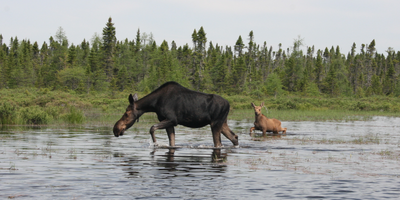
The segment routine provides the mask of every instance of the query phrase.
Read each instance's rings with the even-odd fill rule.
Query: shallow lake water
[[[229,121],[229,126],[239,137],[240,146],[235,149],[230,141],[223,137],[223,148],[214,150],[210,128],[192,129],[181,126],[176,127],[176,149],[167,148],[168,138],[164,130],[155,131],[159,146],[154,148],[148,133],[153,121],[141,121],[118,138],[114,137],[111,125],[107,127],[97,126],[84,126],[57,128],[53,127],[1,127],[0,132],[0,198],[31,199],[86,199],[90,198],[113,199],[257,199],[303,199],[316,198],[337,199],[342,198],[367,199],[400,198],[400,118],[374,117],[371,121],[333,122],[282,122],[282,126],[288,128],[287,135],[269,135],[262,137],[259,131],[254,138],[249,136],[249,129],[253,126],[253,121]]]

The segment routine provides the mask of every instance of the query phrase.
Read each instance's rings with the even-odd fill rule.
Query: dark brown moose
[[[230,108],[229,102],[220,96],[213,94],[207,94],[190,90],[175,82],[167,82],[146,96],[138,100],[137,94],[129,94],[129,105],[126,109],[126,111],[120,120],[116,122],[113,131],[116,137],[122,136],[125,131],[132,126],[141,115],[147,112],[155,112],[160,122],[154,125],[150,129],[150,134],[154,143],[157,144],[154,132],[158,129],[166,129],[169,139],[169,146],[175,146],[175,132],[174,127],[178,125],[194,128],[199,128],[210,124],[213,137],[214,147],[221,147],[221,133],[231,141],[236,147],[238,144],[238,136],[229,129],[227,122],[227,118]]]
[[[264,137],[265,135],[266,137],[266,132],[272,132],[275,134],[277,134],[282,131],[282,134],[286,134],[286,132],[287,128],[282,128],[281,125],[281,121],[278,120],[274,118],[272,119],[268,118],[264,115],[261,113],[261,109],[264,105],[263,101],[260,106],[255,106],[254,102],[253,104],[252,102],[251,104],[255,111],[255,118],[254,127],[251,127],[250,130],[250,135],[252,135],[252,131],[254,130],[258,130],[262,131]]]

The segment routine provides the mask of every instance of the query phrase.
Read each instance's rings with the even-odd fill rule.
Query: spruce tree
[[[323,85],[324,83],[324,88],[323,92],[331,96],[331,97],[335,97],[339,95],[339,87],[337,78],[337,74],[336,69],[335,67],[331,67],[328,73],[326,78],[325,79]]]
[[[373,96],[374,95],[381,95],[382,93],[382,84],[381,84],[379,76],[375,75],[373,75],[372,78],[372,83],[371,88]]]
[[[135,53],[138,53],[140,51],[141,47],[142,43],[141,45],[141,40],[140,29],[138,29],[136,36],[136,41],[135,39],[136,43],[135,41],[135,48],[134,46],[135,50]]]
[[[4,74],[7,87],[10,88],[17,88],[18,86],[18,82],[19,76],[21,73],[21,71],[19,63],[19,42],[17,37],[13,38],[15,39],[11,38],[10,43],[11,48],[10,48],[8,57],[8,61],[7,65],[4,70],[5,74]]]
[[[88,58],[90,51],[90,47],[89,42],[88,42],[84,39],[80,45],[81,52],[77,55],[77,60],[80,66],[86,67],[88,63]]]
[[[124,65],[122,65],[118,72],[117,76],[116,77],[116,87],[117,87],[119,91],[123,91],[127,86],[128,84],[128,80],[127,67]]]
[[[389,64],[387,72],[385,78],[383,88],[383,92],[387,95],[391,94],[393,93],[395,88],[396,78],[394,66],[393,62],[389,57]]]
[[[3,37],[0,33],[0,89],[5,87],[6,86],[5,75],[6,71],[5,71],[7,64],[7,49],[8,49],[6,45],[4,44],[3,43]]]
[[[204,62],[206,45],[207,40],[205,31],[204,31],[203,27],[200,27],[199,31],[194,30],[193,34],[192,35],[192,40],[194,44],[194,52],[193,57],[194,55],[193,66],[193,70],[192,68],[193,75],[192,79],[196,89],[199,91],[202,89],[202,83],[204,66]]]
[[[70,67],[74,67],[75,65],[77,55],[76,54],[76,49],[75,45],[72,44],[69,48],[68,52],[67,61],[67,62]]]
[[[238,58],[242,56],[242,53],[244,48],[244,44],[241,36],[239,36],[238,40],[236,42],[235,47],[235,51]]]
[[[20,65],[21,73],[19,76],[20,80],[19,81],[19,86],[22,86],[27,87],[35,85],[36,74],[35,73],[33,63],[32,45],[31,45],[29,40],[23,40],[21,43],[21,52],[19,55]]]
[[[108,80],[112,80],[111,79],[114,74],[115,67],[113,58],[115,49],[116,41],[117,43],[116,36],[116,31],[114,25],[114,23],[112,23],[112,19],[110,16],[107,23],[106,22],[106,27],[103,28],[103,40],[102,47],[104,63],[104,69],[106,73]]]
[[[226,83],[226,77],[228,73],[228,71],[226,63],[225,54],[222,54],[218,59],[214,68],[211,69],[211,75],[214,85],[214,91],[220,92],[224,92],[223,91],[226,86],[225,81]]]
[[[279,95],[283,93],[283,86],[281,80],[277,74],[275,73],[271,73],[266,80],[265,84],[265,88],[268,95],[274,96],[276,99],[277,95]]]

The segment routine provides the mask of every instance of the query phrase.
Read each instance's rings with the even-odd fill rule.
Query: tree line
[[[303,51],[303,41],[300,37],[295,39],[291,48],[283,49],[281,43],[275,51],[272,46],[268,47],[266,42],[259,44],[255,43],[253,30],[244,41],[240,35],[234,45],[223,47],[208,41],[203,27],[193,31],[192,38],[193,45],[177,46],[173,40],[170,44],[164,40],[159,46],[154,40],[152,34],[140,33],[139,29],[134,40],[117,40],[115,27],[110,16],[102,32],[102,36],[95,34],[91,41],[84,40],[78,45],[70,44],[62,28],[57,29],[56,35],[40,46],[37,42],[32,43],[28,40],[20,40],[16,37],[10,39],[8,46],[0,34],[0,89],[9,88],[32,87],[71,91],[78,93],[129,91],[149,92],[167,81],[176,81],[185,86],[195,90],[218,93],[251,95],[257,97],[274,96],[288,94],[299,94],[309,96],[317,96],[324,95],[332,97],[345,96],[363,97],[377,95],[400,95],[399,70],[400,53],[388,48],[385,55],[376,51],[375,40],[357,47],[354,42],[348,55],[341,53],[339,46],[316,50],[314,46],[305,48],[307,52]]]

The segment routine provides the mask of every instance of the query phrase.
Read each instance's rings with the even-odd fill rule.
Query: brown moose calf
[[[252,131],[254,130],[258,130],[262,131],[264,137],[265,135],[266,137],[266,132],[272,132],[275,134],[279,134],[277,133],[282,132],[282,134],[286,134],[286,132],[287,128],[282,128],[281,125],[281,121],[278,120],[273,118],[274,119],[270,119],[261,113],[261,109],[264,105],[263,101],[260,106],[255,106],[254,102],[253,104],[252,102],[251,104],[255,111],[255,118],[254,127],[251,127],[250,130],[250,135],[252,135]]]

